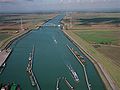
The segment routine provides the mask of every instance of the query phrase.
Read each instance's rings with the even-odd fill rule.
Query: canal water
[[[83,69],[81,65],[66,46],[67,44],[71,47],[72,47],[76,50],[85,58],[86,64],[86,68],[89,81],[90,84],[91,82],[91,86],[92,90],[105,90],[105,87],[101,79],[94,66],[88,59],[88,58],[79,51],[77,47],[66,38],[58,25],[60,24],[60,22],[64,16],[65,15],[59,15],[54,18],[46,23],[42,27],[37,30],[34,30],[29,33],[24,37],[14,42],[11,46],[11,47],[13,50],[12,54],[10,56],[7,61],[7,65],[4,71],[0,76],[0,82],[4,83],[13,82],[21,85],[22,90],[37,90],[36,87],[32,87],[28,74],[26,71],[26,66],[27,68],[29,54],[32,50],[33,45],[35,46],[35,50],[33,64],[33,71],[37,79],[40,86],[41,90],[56,90],[56,86],[57,78],[61,77],[59,85],[60,90],[70,90],[70,89],[66,84],[63,77],[66,77],[69,82],[74,88],[74,90],[88,90],[87,85],[86,83]],[[72,76],[70,71],[66,65],[71,65],[74,70],[78,75],[79,79],[79,81],[77,84],[74,80]]]

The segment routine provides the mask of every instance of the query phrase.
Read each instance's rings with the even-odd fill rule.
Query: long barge
[[[66,65],[70,71],[73,77],[76,82],[79,82],[79,79],[77,74],[74,70],[71,65]]]

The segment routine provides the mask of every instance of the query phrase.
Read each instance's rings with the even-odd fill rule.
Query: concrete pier
[[[32,86],[36,86],[37,88],[37,90],[41,90],[36,78],[34,73],[33,72],[33,62],[34,56],[35,48],[34,45],[32,51],[29,56],[29,60],[26,71],[28,72]]]
[[[65,81],[67,85],[70,89],[70,90],[74,90],[74,89],[71,84],[70,84],[66,78],[65,77]]]
[[[35,86],[36,85],[32,75],[30,75],[30,80],[32,84],[32,86]]]
[[[1,75],[4,70],[6,65],[6,64],[4,63],[0,68],[0,73]]]
[[[0,67],[3,65],[11,53],[12,51],[12,49],[6,49],[8,50],[4,50],[0,52]]]
[[[58,77],[60,78],[57,78],[56,89],[57,90],[59,90],[59,86],[60,80],[62,78]]]

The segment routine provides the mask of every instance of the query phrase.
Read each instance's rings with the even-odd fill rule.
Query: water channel
[[[105,87],[101,79],[94,66],[85,55],[82,54],[75,45],[66,38],[58,25],[60,24],[60,22],[64,16],[65,15],[59,15],[54,18],[46,23],[40,28],[36,30],[34,30],[29,33],[23,38],[20,38],[22,39],[16,41],[10,46],[13,50],[12,54],[10,56],[7,61],[7,65],[4,71],[0,76],[0,82],[4,83],[13,82],[21,85],[22,90],[37,90],[36,88],[32,86],[27,72],[26,73],[26,69],[28,62],[29,53],[31,52],[33,45],[35,46],[35,50],[33,64],[33,71],[36,76],[37,79],[40,86],[41,90],[56,90],[56,84],[57,78],[61,77],[61,79],[59,85],[59,89],[62,90],[70,90],[68,86],[66,84],[63,78],[64,77],[68,78],[67,79],[74,88],[74,90],[88,90],[82,66],[66,46],[67,43],[70,47],[72,47],[80,53],[84,58],[86,62],[86,69],[89,81],[90,84],[91,82],[91,86],[92,90],[105,90]],[[72,76],[70,71],[66,65],[71,65],[78,75],[79,79],[79,81],[77,84],[74,80]]]

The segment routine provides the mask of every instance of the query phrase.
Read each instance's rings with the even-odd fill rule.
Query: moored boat
[[[73,69],[71,66],[72,65],[67,65],[68,69],[70,70],[73,77],[76,82],[79,82],[79,79],[77,74]]]
[[[6,66],[5,62],[2,66],[4,68]]]

